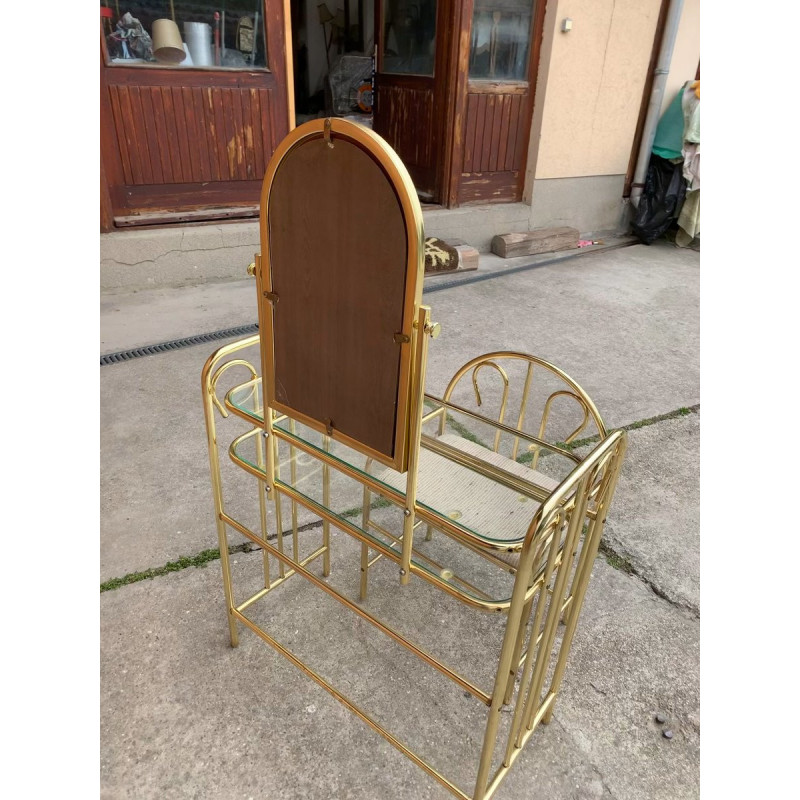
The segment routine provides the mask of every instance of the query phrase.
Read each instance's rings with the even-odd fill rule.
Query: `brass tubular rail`
[[[373,549],[378,550],[400,565],[396,551],[384,546],[376,539],[319,504],[285,484],[280,482],[280,491],[288,497],[292,498],[322,518],[327,519]],[[459,591],[443,580],[412,563],[410,572],[420,576],[470,606],[486,611],[502,611],[509,607],[509,600],[488,602],[480,601]],[[399,507],[406,508],[401,494],[350,467],[327,456],[335,468],[368,486]],[[424,521],[432,522],[436,527],[448,533],[458,540],[469,544],[470,533],[457,527],[447,519],[417,504],[415,513]],[[265,480],[265,476],[256,468],[236,455],[234,451],[239,442],[261,431],[257,429],[247,432],[233,441],[229,449],[229,453],[231,460],[243,469],[261,480]],[[494,549],[511,549],[502,545],[494,545]],[[283,434],[278,429],[274,429],[279,438],[283,438]],[[306,448],[298,442],[299,450]],[[503,565],[509,569],[511,565]],[[320,460],[324,460],[320,453]]]
[[[318,449],[299,438],[293,436],[280,428],[273,428],[273,434],[284,441],[311,455],[320,461],[333,467],[347,476],[367,486],[373,491],[400,506],[405,507],[405,495],[392,487],[377,481],[377,480],[347,463],[336,458],[330,454]],[[231,444],[231,457],[234,459],[232,447],[245,437],[240,437]],[[251,473],[259,477],[257,473],[250,469]],[[240,463],[238,457],[235,463]]]
[[[520,405],[520,409],[516,426],[517,430],[521,430],[524,422],[526,412],[528,396],[533,374],[533,363],[529,362],[527,367],[526,376],[523,389],[523,393]],[[519,436],[515,436],[511,458],[516,461],[519,444]]]
[[[269,585],[253,595],[242,603],[235,607],[237,611],[243,611],[255,602],[263,597],[278,586],[284,583],[290,577],[296,573],[294,569],[287,571],[284,577],[278,578]],[[325,552],[325,547],[323,545],[313,553],[298,563],[304,566],[312,562]]]
[[[406,508],[406,497],[402,492],[387,484],[378,481],[373,477],[299,439],[294,438],[280,428],[273,428],[274,435],[333,467],[342,473],[360,483],[376,494],[404,509]],[[455,523],[437,512],[416,503],[414,513],[424,521],[445,532],[469,546],[474,545],[507,552],[519,550],[513,541],[507,543],[497,540],[487,540]],[[253,431],[249,431],[233,441],[229,450],[232,460],[247,471],[259,478],[258,472],[234,454],[234,448],[249,435],[253,435]],[[476,458],[477,463],[474,470],[487,477],[494,477],[483,469],[495,469]],[[499,562],[506,570],[513,571],[513,567],[505,562]],[[428,437],[423,435],[422,440],[425,447]],[[462,454],[456,448],[455,453]]]
[[[224,504],[220,476],[220,468],[214,409],[218,408],[222,416],[226,417],[226,412],[219,402],[216,392],[217,380],[224,370],[228,369],[228,363],[217,369],[223,359],[242,349],[254,345],[260,341],[259,334],[218,348],[205,362],[201,375],[201,383],[212,487],[213,498],[222,572],[224,593],[226,604],[231,646],[236,647],[239,642],[234,609],[235,604],[230,576],[230,565],[228,549],[227,531],[220,518]],[[247,364],[254,378],[256,374],[251,365]],[[237,362],[228,362],[233,366]]]
[[[496,428],[512,436],[524,439],[531,443],[564,456],[579,464],[581,459],[572,452],[525,432],[496,421],[463,407],[429,394],[425,394],[426,398],[440,404],[448,409],[465,415]]]
[[[466,794],[453,783],[432,767],[365,712],[345,695],[329,683],[321,676],[240,612],[234,610],[234,615],[257,635],[270,645],[346,707],[355,714],[397,749],[454,795],[462,800],[472,800],[471,796]]]
[[[491,596],[487,594],[480,589],[454,573],[449,580],[456,582],[462,585],[471,592],[488,600],[492,600]],[[442,564],[414,549],[413,554],[417,561],[425,563],[440,571],[445,569]],[[367,524],[372,528],[396,543],[401,545],[401,539],[395,536],[385,528],[372,521]],[[370,564],[377,560],[376,557]]]
[[[401,563],[398,553],[392,548],[387,546],[378,539],[365,532],[345,519],[325,508],[315,501],[281,482],[279,486],[280,491],[290,497],[296,498],[298,502],[322,518],[326,518],[342,530],[385,556],[396,563]],[[412,573],[417,575],[464,603],[481,611],[502,612],[508,607],[510,601],[483,601],[461,592],[434,574],[412,562],[411,567]]]
[[[419,464],[422,410],[424,406],[424,389],[426,372],[428,341],[427,329],[430,322],[430,308],[420,305],[412,340],[414,348],[414,371],[412,379],[412,388],[410,410],[411,423],[409,429],[409,452],[405,499],[400,578],[401,585],[408,585],[411,575],[411,558],[415,525],[416,498]]]
[[[488,706],[491,699],[489,695],[467,679],[403,635],[392,628],[367,611],[351,601],[339,591],[326,583],[285,554],[280,554],[278,550],[252,532],[245,526],[223,512],[222,520],[259,545],[267,549],[277,558],[283,559],[285,563],[305,578],[377,628],[398,643],[406,648]],[[279,491],[284,491],[285,487],[276,482]],[[298,498],[298,502],[304,502]]]

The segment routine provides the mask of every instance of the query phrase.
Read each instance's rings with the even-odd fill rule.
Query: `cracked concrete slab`
[[[606,526],[605,541],[615,553],[629,560],[636,572],[672,602],[699,615],[700,599],[700,413],[693,413],[629,432],[629,444],[614,501],[614,511]]]
[[[658,597],[642,582],[597,561],[587,594],[562,691],[555,708],[555,716],[600,775],[613,797],[619,800],[693,800],[699,797],[700,741],[700,622],[692,614]],[[666,714],[667,722],[662,726],[654,719],[659,712]],[[665,729],[674,732],[671,741],[663,736]],[[619,519],[613,506],[610,518]]]
[[[449,794],[253,633],[241,627],[239,648],[229,648],[218,563],[127,586],[101,595],[101,797],[106,798],[201,798],[272,797],[309,799],[397,797],[443,799]],[[660,678],[651,671],[666,651],[694,669],[694,631],[699,625],[648,591],[636,578],[619,573],[599,559],[553,722],[537,731],[496,795],[499,800],[515,798],[690,797],[698,766],[693,740],[655,741],[645,712],[654,704],[688,720],[695,712],[691,690],[672,698],[663,692],[673,665]],[[485,707],[334,601],[296,576],[247,612],[413,749],[422,753],[463,788],[471,791],[485,719]],[[380,562],[371,581],[368,607],[488,689],[500,639],[500,616],[480,614],[448,600],[419,580],[400,590],[395,566]],[[334,532],[332,582],[348,593],[357,588],[357,544],[340,532]],[[259,586],[261,554],[253,553],[233,556],[238,602]],[[671,794],[646,777],[671,770],[681,775],[687,789]],[[503,715],[502,734],[511,715]]]

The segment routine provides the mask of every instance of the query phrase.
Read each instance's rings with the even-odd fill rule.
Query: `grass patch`
[[[630,575],[635,574],[635,570],[630,560],[618,554],[609,546],[605,542],[601,540],[599,547],[599,551],[603,556],[608,564],[613,568],[624,572]]]
[[[116,589],[122,586],[164,575],[191,567],[203,567],[207,564],[220,558],[220,549],[205,550],[193,557],[181,557],[175,561],[169,562],[163,566],[129,574],[122,577],[109,580],[100,584],[100,593]],[[231,547],[228,554],[239,552],[250,552],[250,543]]]

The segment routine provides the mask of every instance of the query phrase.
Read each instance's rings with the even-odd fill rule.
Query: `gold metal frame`
[[[286,418],[263,398],[256,369],[238,353],[259,343],[258,335],[223,347],[210,357],[202,373],[203,392],[213,492],[231,644],[238,645],[238,623],[243,624],[287,658],[455,796],[467,800],[487,800],[492,797],[538,724],[550,721],[626,446],[626,433],[619,431],[607,434],[595,407],[577,384],[547,362],[517,353],[494,353],[474,359],[457,372],[444,395],[449,398],[457,381],[479,365],[519,357],[559,373],[601,428],[601,442],[584,458],[543,439],[550,402],[535,435],[521,430],[525,414],[519,414],[516,427],[471,412],[445,400],[434,413],[424,414],[424,380],[429,310],[421,306],[415,330],[419,337],[411,396],[412,432],[407,493],[392,490],[375,478],[292,435],[292,420],[288,431],[272,424]],[[300,575],[411,652],[489,708],[474,788],[468,792],[454,783],[257,624],[244,612],[294,575]],[[497,559],[498,544],[470,533],[442,514],[419,505],[414,495],[419,450],[437,443],[420,432],[423,422],[463,410],[507,435],[529,442],[540,452],[546,449],[569,457],[576,466],[552,493],[514,477],[514,488],[527,489],[540,501],[523,540],[512,545],[518,558],[515,568]],[[362,592],[366,591],[369,549],[399,565],[404,584],[415,574],[473,609],[502,614],[507,622],[492,687],[483,687],[359,605],[311,571],[314,562],[321,558],[323,577],[330,573],[330,524],[362,543]],[[497,600],[456,578],[445,579],[425,566],[424,558],[413,546],[413,533],[418,519],[515,575],[511,597]],[[250,424],[244,433],[234,438],[228,449],[232,461],[260,481],[259,503],[266,497],[275,502],[278,538],[276,543],[268,540],[265,509],[261,507],[259,531],[248,528],[226,510],[222,490],[216,416],[228,417],[230,412]],[[228,548],[229,527],[263,549],[264,587],[240,603],[235,600]],[[311,499],[282,479],[276,457],[279,440],[315,458],[323,467],[323,504]],[[405,519],[400,552],[371,533],[368,496],[374,492],[404,509]],[[360,526],[329,509],[331,468],[349,476],[364,486],[365,505]],[[296,503],[310,510],[325,522],[321,545],[305,558],[299,560]],[[493,465],[443,450],[458,463],[495,481],[511,480]],[[512,721],[499,769],[489,775],[498,740],[500,713],[509,706]],[[244,370],[247,381],[220,400],[217,389],[220,376],[232,368]],[[284,549],[279,496],[288,497],[293,510],[291,555]],[[256,436],[258,457],[255,467],[237,454],[237,446]],[[253,409],[249,412],[233,401],[232,394],[243,389],[253,394]],[[278,577],[270,577],[270,557],[278,563]],[[564,625],[560,643],[556,634],[561,621]]]

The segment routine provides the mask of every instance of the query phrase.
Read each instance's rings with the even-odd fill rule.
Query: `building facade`
[[[216,8],[204,0],[105,0],[101,10],[101,255],[106,286],[188,281],[191,271],[173,262],[177,231],[186,250],[220,250],[219,275],[207,264],[193,267],[198,280],[237,274],[223,263],[256,246],[259,187],[271,153],[290,128],[310,118],[334,113],[368,124],[392,145],[408,168],[423,203],[428,230],[438,236],[456,235],[485,251],[493,234],[566,223],[586,233],[622,227],[654,71],[670,0],[326,0],[222,0]],[[663,104],[699,69],[699,0],[684,0]],[[145,280],[128,268],[147,261]],[[137,263],[136,247],[148,253]]]

